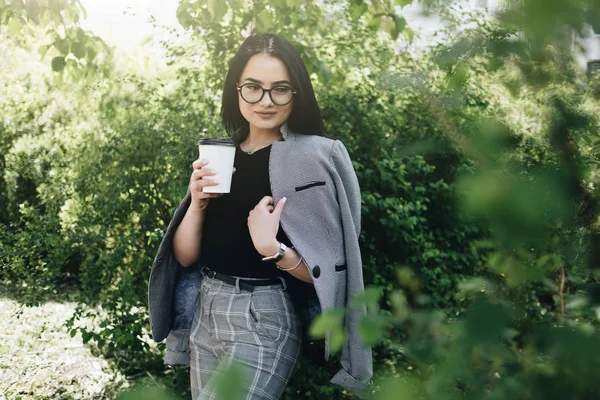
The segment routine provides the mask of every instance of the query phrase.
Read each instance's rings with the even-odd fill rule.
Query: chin
[[[269,121],[249,121],[250,125],[254,125],[257,129],[258,128],[266,130],[277,129],[286,121],[279,121],[275,122]]]

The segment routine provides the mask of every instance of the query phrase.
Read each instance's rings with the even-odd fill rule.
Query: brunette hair
[[[293,88],[297,93],[293,101],[293,105],[291,114],[287,121],[289,129],[294,132],[306,134],[323,136],[323,124],[321,115],[307,69],[298,51],[291,43],[281,36],[270,33],[253,33],[244,41],[230,63],[223,90],[221,113],[222,121],[227,133],[237,143],[241,143],[249,133],[249,123],[242,115],[239,108],[238,92],[236,84],[251,57],[258,54],[266,54],[278,58],[284,63],[288,70]]]

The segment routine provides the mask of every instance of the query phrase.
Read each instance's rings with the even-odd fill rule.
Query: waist
[[[203,267],[202,272],[205,277],[222,282],[230,286],[230,288],[235,290],[237,288],[247,291],[252,292],[258,288],[266,288],[272,286],[283,286],[285,289],[285,281],[283,277],[273,278],[263,278],[243,277],[224,274],[213,270],[207,267]]]
[[[207,255],[203,264],[206,268],[214,271],[218,273],[241,279],[264,279],[277,278],[281,275],[274,263],[266,263],[262,261],[262,257],[255,251],[254,257],[245,256],[239,257],[238,255],[223,259],[219,259],[215,260]]]

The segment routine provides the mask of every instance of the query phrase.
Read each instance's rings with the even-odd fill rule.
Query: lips
[[[262,117],[268,117],[272,116],[276,114],[275,112],[257,112],[255,113]]]

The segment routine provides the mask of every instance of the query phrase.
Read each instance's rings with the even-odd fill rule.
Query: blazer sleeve
[[[187,194],[178,207],[173,216],[162,239],[156,256],[153,262],[149,280],[148,294],[149,312],[149,316],[153,340],[159,342],[165,339],[168,335],[171,329],[172,316],[173,310],[173,303],[177,274],[177,269],[179,265],[175,259],[172,248],[172,242],[174,234],[184,217],[191,202],[191,195],[188,189]]]
[[[346,287],[346,305],[358,293],[364,290],[362,267],[362,260],[359,245],[359,239],[361,223],[361,199],[359,183],[348,153],[342,142],[335,140],[330,157],[333,177],[339,202],[344,238],[344,248],[347,266]],[[348,340],[342,349],[341,360],[342,367],[332,379],[331,382],[353,392],[359,396],[363,394],[372,377],[372,349],[363,343],[358,333],[358,323],[362,316],[366,315],[366,306],[347,308],[345,327],[348,333]]]

